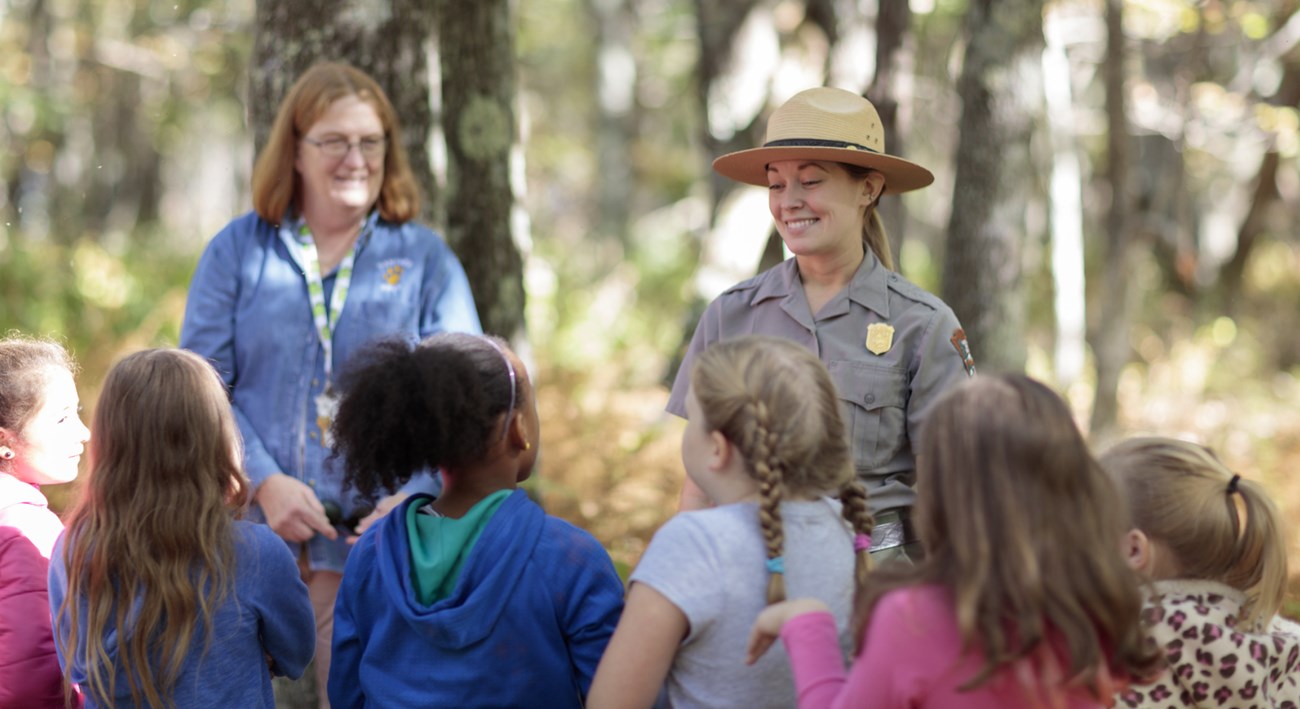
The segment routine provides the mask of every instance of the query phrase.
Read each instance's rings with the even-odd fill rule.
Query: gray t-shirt
[[[776,643],[753,667],[745,664],[747,642],[753,622],[766,605],[767,574],[765,549],[758,519],[758,506],[753,503],[740,503],[678,514],[659,529],[631,577],[631,582],[645,584],[665,596],[686,615],[691,629],[678,649],[666,683],[671,707],[743,707],[747,709],[794,706],[796,697],[788,660],[780,643]],[[854,559],[851,529],[841,517],[839,501],[825,499],[782,503],[786,597],[811,597],[820,599],[832,608],[845,652],[852,647],[848,626],[854,589]]]

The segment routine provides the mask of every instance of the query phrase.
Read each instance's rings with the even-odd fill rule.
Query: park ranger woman
[[[718,174],[744,183],[769,187],[769,207],[777,230],[792,258],[722,293],[704,312],[675,381],[667,411],[683,417],[694,357],[717,341],[749,334],[775,335],[796,341],[815,353],[829,368],[846,416],[856,472],[868,491],[877,523],[872,554],[877,558],[919,553],[909,530],[908,513],[914,501],[915,459],[913,444],[933,403],[950,387],[974,373],[974,363],[962,329],[951,309],[938,298],[897,274],[877,206],[881,197],[921,188],[934,181],[929,169],[886,153],[882,124],[874,107],[865,98],[845,90],[821,87],[800,92],[772,113],[764,146],[723,155],[712,163]],[[706,505],[708,500],[688,481],[682,497],[683,509]]]

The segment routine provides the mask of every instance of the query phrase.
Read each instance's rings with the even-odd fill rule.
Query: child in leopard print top
[[[1130,564],[1153,580],[1144,614],[1150,635],[1165,649],[1167,669],[1154,683],[1132,687],[1119,697],[1119,706],[1161,709],[1168,707],[1300,708],[1300,626],[1277,616],[1286,587],[1287,559],[1280,515],[1261,487],[1230,472],[1211,451],[1199,445],[1167,438],[1136,438],[1122,442],[1100,457],[1101,464],[1114,476],[1129,502],[1133,528],[1124,541]]]

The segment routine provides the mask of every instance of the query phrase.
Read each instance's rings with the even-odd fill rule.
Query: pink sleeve
[[[829,613],[812,613],[795,617],[784,625],[781,636],[790,659],[795,682],[799,709],[862,706],[867,702],[873,707],[912,707],[922,699],[922,682],[916,681],[924,666],[926,650],[925,634],[917,627],[918,607],[912,589],[904,589],[887,594],[876,606],[865,634],[862,650],[846,674],[843,666],[833,618]]]
[[[807,709],[811,707],[832,707],[842,703],[842,696],[846,675],[833,616],[827,612],[814,612],[795,616],[786,622],[781,631],[781,637],[789,658],[794,678],[799,709]]]
[[[4,527],[0,539],[0,706],[47,707],[63,707],[62,673],[55,652],[50,620],[50,611],[46,589],[46,560],[32,542],[12,528]]]

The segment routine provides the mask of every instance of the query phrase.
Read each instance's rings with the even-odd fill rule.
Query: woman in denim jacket
[[[347,64],[326,63],[313,66],[290,88],[255,165],[252,182],[254,211],[235,219],[211,240],[199,262],[189,291],[180,345],[210,359],[230,388],[235,413],[246,448],[244,465],[254,487],[255,511],[296,551],[317,617],[317,676],[322,687],[328,672],[334,601],[352,536],[359,533],[413,490],[431,490],[437,482],[423,474],[368,509],[343,487],[341,462],[330,460],[328,429],[338,403],[333,380],[358,348],[378,336],[407,335],[415,340],[442,331],[482,332],[467,279],[459,261],[440,236],[413,221],[419,210],[418,189],[403,150],[396,112],[374,79]]]

